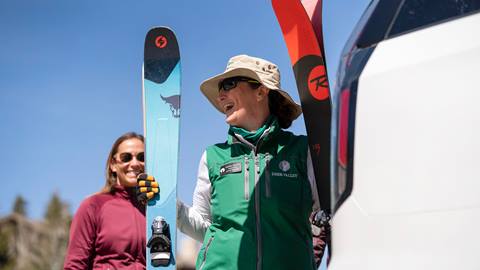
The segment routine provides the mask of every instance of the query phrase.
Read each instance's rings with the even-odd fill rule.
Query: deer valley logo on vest
[[[272,176],[286,177],[289,178],[297,178],[299,174],[295,173],[290,173],[289,171],[291,167],[289,162],[285,160],[279,162],[278,167],[281,171],[282,172],[272,172]]]

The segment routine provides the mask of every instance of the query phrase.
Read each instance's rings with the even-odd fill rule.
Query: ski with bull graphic
[[[148,201],[146,209],[146,232],[147,236],[146,265],[148,270],[160,268],[175,269],[176,227],[177,170],[178,165],[180,105],[181,76],[179,47],[174,33],[171,29],[164,27],[158,27],[150,30],[147,34],[145,42],[143,73],[143,98],[146,157],[146,173],[154,177],[161,182],[160,191],[154,198]]]
[[[310,151],[312,159],[321,209],[323,210],[317,217],[318,224],[323,225],[327,223],[331,215],[330,188],[330,156],[332,104],[325,63],[322,29],[322,0],[272,0],[272,5],[282,31],[288,50],[294,73],[303,111]]]

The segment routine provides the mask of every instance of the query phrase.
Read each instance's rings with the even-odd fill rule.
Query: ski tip
[[[170,75],[180,60],[180,55],[178,42],[174,32],[170,28],[162,26],[163,27],[155,27],[150,29],[147,34],[145,39],[144,56],[144,78],[156,83],[163,83]]]
[[[318,41],[309,17],[304,7],[300,1],[292,1],[272,0],[272,6],[283,34],[288,50],[292,64],[297,63],[302,58],[308,55],[317,55],[322,56]]]
[[[157,50],[164,49],[174,48],[178,48],[178,43],[175,34],[173,30],[167,27],[157,27],[151,28],[148,32],[146,36],[145,43],[145,51]]]

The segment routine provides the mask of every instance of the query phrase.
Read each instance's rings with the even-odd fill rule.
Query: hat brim
[[[219,94],[219,83],[224,79],[233,77],[240,76],[246,77],[254,79],[258,81],[263,85],[271,90],[277,91],[285,98],[291,103],[292,108],[294,111],[294,119],[298,118],[298,116],[302,113],[301,106],[295,103],[288,93],[280,89],[261,80],[257,73],[249,69],[245,68],[237,68],[225,72],[210,78],[206,80],[201,83],[200,88],[202,92],[207,98],[210,102],[219,112],[224,113],[217,103],[217,99]]]

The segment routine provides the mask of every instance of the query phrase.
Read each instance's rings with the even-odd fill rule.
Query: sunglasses
[[[121,153],[118,155],[119,159],[122,163],[126,163],[130,162],[133,158],[134,156],[130,153],[126,152],[125,153]],[[145,157],[144,156],[144,152],[139,152],[135,157],[139,162],[144,162]]]
[[[257,88],[261,85],[258,81],[250,78],[244,77],[230,77],[232,78],[227,78],[223,80],[219,83],[219,91],[223,89],[224,91],[228,91],[236,87],[239,81],[240,82],[241,81],[250,83],[252,87],[252,88],[256,89]]]

